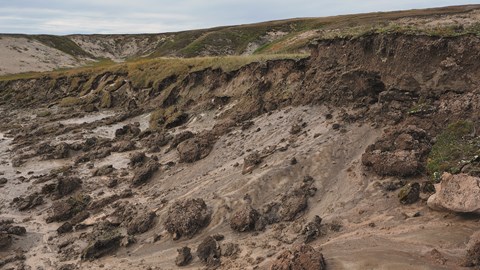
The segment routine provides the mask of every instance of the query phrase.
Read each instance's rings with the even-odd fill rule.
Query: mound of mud
[[[327,269],[325,261],[323,254],[317,251],[309,245],[302,245],[296,247],[292,250],[285,251],[278,256],[271,266],[269,270],[323,270]]]
[[[168,232],[173,235],[174,241],[183,237],[191,238],[201,229],[209,224],[211,216],[211,212],[203,199],[189,199],[175,202],[169,209],[166,215],[164,224]]]

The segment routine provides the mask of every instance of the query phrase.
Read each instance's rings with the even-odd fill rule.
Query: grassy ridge
[[[71,77],[83,75],[93,78],[98,75],[108,72],[122,74],[126,74],[134,86],[139,87],[144,87],[148,85],[155,86],[164,79],[172,75],[176,75],[180,78],[192,72],[199,71],[208,68],[219,68],[225,71],[230,71],[238,69],[252,62],[264,62],[269,60],[282,59],[299,59],[309,56],[304,54],[278,54],[274,55],[260,55],[238,56],[206,57],[184,58],[165,58],[145,59],[121,63],[116,63],[106,60],[91,66],[38,73],[26,73],[4,76],[0,76],[0,81],[8,81],[22,79],[33,79],[45,77],[56,79],[63,77]]]

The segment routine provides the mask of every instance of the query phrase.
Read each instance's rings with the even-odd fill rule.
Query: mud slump
[[[38,118],[33,110],[3,109],[0,130],[0,213],[2,222],[26,228],[25,234],[16,235],[11,225],[0,227],[0,240],[5,240],[0,257],[8,269],[176,269],[180,266],[186,269],[214,268],[223,269],[281,269],[302,265],[307,269],[454,269],[463,263],[467,250],[477,240],[478,216],[437,211],[427,208],[427,199],[434,191],[425,167],[434,138],[448,122],[466,118],[478,126],[479,94],[475,84],[462,79],[444,85],[438,81],[448,79],[446,68],[459,70],[457,66],[439,68],[437,64],[456,53],[463,53],[467,64],[462,71],[468,78],[479,74],[478,61],[473,61],[470,51],[478,51],[478,38],[462,37],[457,39],[473,50],[459,50],[454,40],[436,40],[430,37],[390,36],[363,36],[354,40],[338,39],[320,42],[311,58],[297,61],[290,60],[270,62],[263,66],[252,64],[230,74],[210,69],[190,74],[174,91],[155,97],[142,99],[144,93],[138,89],[137,97],[125,96],[123,102],[131,105],[137,100],[143,108],[118,108],[85,114],[80,108],[55,112]],[[423,58],[421,67],[411,59],[401,62],[393,53],[409,52],[418,43],[440,58],[431,63]],[[151,111],[181,115],[183,120],[171,125],[162,122],[154,129],[148,128]],[[417,187],[407,201],[397,196],[411,186]],[[377,69],[388,63],[392,68]],[[411,57],[424,54],[416,50]]]

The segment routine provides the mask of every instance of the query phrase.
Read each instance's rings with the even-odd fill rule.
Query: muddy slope
[[[435,142],[435,136],[450,123],[463,119],[479,125],[480,95],[478,82],[480,41],[478,37],[439,38],[396,34],[392,35],[369,35],[358,38],[321,41],[311,47],[311,57],[301,60],[276,60],[263,64],[253,63],[231,72],[209,69],[191,73],[184,79],[170,77],[157,86],[135,86],[128,81],[129,74],[104,73],[92,79],[78,75],[57,79],[18,80],[1,83],[0,169],[2,173],[0,217],[10,220],[0,230],[4,245],[0,252],[6,265],[14,268],[75,269],[175,269],[181,266],[187,269],[211,268],[228,269],[281,269],[293,263],[338,269],[449,269],[461,267],[468,245],[477,239],[478,217],[430,210],[425,203],[432,191],[422,187],[431,177],[425,173],[426,156]],[[81,105],[66,108],[57,105],[64,97],[76,97],[84,101]],[[152,112],[161,114],[154,129],[150,129]],[[11,226],[25,227],[25,233],[17,236]],[[303,262],[296,262],[291,257],[300,252]],[[111,103],[106,109],[104,95],[109,95]],[[383,161],[393,166],[382,167]]]

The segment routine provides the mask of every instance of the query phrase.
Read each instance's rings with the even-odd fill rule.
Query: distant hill
[[[71,35],[65,36],[8,34],[0,35],[0,75],[37,71],[44,71],[110,62],[132,61],[141,58],[170,57],[182,57],[293,53],[304,53],[311,42],[318,39],[359,35],[371,31],[381,32],[388,31],[405,31],[417,34],[443,35],[447,36],[472,33],[476,34],[480,33],[480,5],[470,5],[428,9],[348,15],[319,18],[301,18],[233,26],[229,26],[172,33],[116,35]]]

